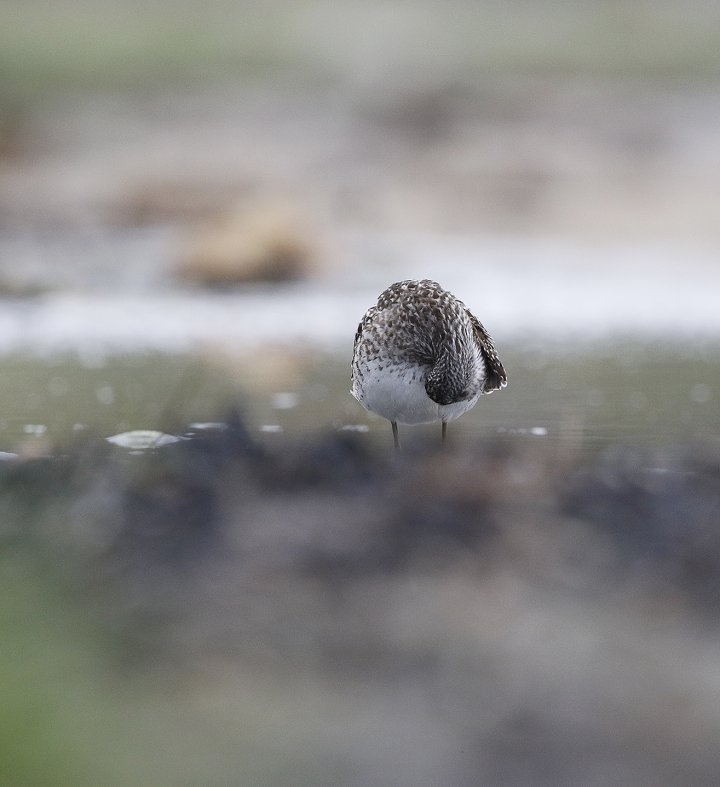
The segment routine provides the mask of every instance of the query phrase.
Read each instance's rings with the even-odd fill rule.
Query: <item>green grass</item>
[[[249,3],[226,0],[158,0],[148,3],[120,0],[68,0],[39,4],[7,0],[0,11],[0,72],[3,76],[3,92],[11,96],[35,96],[54,89],[146,89],[221,79],[233,80],[281,75],[294,79],[326,79],[353,84],[369,77],[381,84],[387,79],[470,80],[487,73],[574,74],[652,78],[715,79],[720,75],[720,9],[697,0],[682,4],[665,0],[626,3],[564,2],[558,0],[475,3],[465,0],[450,2],[362,2],[358,0]]]
[[[3,645],[0,649],[0,690],[3,700],[0,709],[0,784],[21,787],[28,785],[82,785],[102,782],[102,772],[94,761],[97,748],[95,739],[105,725],[93,688],[100,648],[77,615],[69,612],[35,575],[24,558],[5,548],[0,569],[0,623],[3,633]]]
[[[312,776],[296,771],[302,755],[298,752],[292,759],[295,772],[290,776],[290,759],[273,752],[277,740],[287,740],[287,724],[283,719],[287,699],[236,674],[237,697],[215,697],[212,682],[197,687],[190,676],[178,674],[167,664],[159,671],[147,662],[137,675],[119,668],[116,631],[99,623],[97,611],[89,614],[90,600],[58,595],[58,584],[40,573],[30,550],[25,553],[5,549],[0,564],[0,624],[4,636],[0,654],[0,783],[4,787],[115,787],[248,784],[317,783]]]
[[[95,2],[62,2],[40,6],[18,2],[5,3],[2,14],[7,22],[0,27],[0,69],[5,76],[6,88],[12,84],[20,92],[41,92],[53,88],[108,89],[151,89],[160,85],[186,84],[188,80],[201,80],[209,74],[217,76],[227,67],[233,72],[248,75],[273,68],[281,55],[270,39],[280,32],[267,15],[250,11],[227,20],[220,7],[193,2],[139,4],[99,0]]]

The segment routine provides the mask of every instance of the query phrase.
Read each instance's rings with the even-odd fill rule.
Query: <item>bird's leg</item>
[[[394,445],[395,449],[400,449],[400,445],[398,427],[396,421],[391,421],[392,430],[393,434]]]
[[[443,446],[444,446],[446,442],[447,428],[447,421],[443,420],[442,422],[441,441]]]

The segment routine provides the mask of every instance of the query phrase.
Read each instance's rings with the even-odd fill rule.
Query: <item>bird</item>
[[[416,424],[442,421],[442,444],[446,442],[447,424],[471,409],[482,395],[506,387],[507,376],[490,336],[480,322],[461,301],[434,281],[423,279],[396,282],[383,291],[375,304],[362,317],[355,335],[352,360],[351,393],[364,408],[390,421],[395,449],[400,449],[398,424]]]

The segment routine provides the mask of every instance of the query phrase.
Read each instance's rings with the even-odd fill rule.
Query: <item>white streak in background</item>
[[[105,405],[112,405],[115,400],[115,395],[112,386],[108,385],[98,386],[96,390],[96,397],[99,403]]]
[[[47,432],[47,426],[43,424],[25,424],[23,428],[23,433],[37,437],[41,436]]]
[[[712,390],[711,386],[705,383],[695,383],[690,390],[690,398],[694,403],[703,404],[709,402],[712,398]]]
[[[275,424],[264,424],[259,427],[259,432],[270,433],[281,433],[284,431],[282,426]]]
[[[531,427],[514,427],[510,428],[504,427],[497,427],[497,434],[527,435],[530,435],[538,437],[543,437],[548,435],[548,431],[547,427],[539,426],[535,426]]]
[[[293,409],[299,404],[299,397],[297,393],[291,392],[277,392],[272,395],[272,408],[276,410],[288,410]]]
[[[475,238],[357,235],[343,240],[347,259],[337,270],[307,281],[273,287],[251,287],[223,293],[165,289],[161,294],[130,292],[107,295],[95,292],[62,292],[33,300],[6,302],[0,310],[0,353],[75,351],[91,365],[101,366],[107,353],[150,350],[185,351],[204,346],[249,348],[269,342],[287,344],[305,342],[335,349],[350,349],[359,318],[389,283],[405,278],[434,278],[460,298],[477,314],[501,347],[523,336],[563,340],[602,338],[610,334],[639,334],[647,338],[681,335],[720,336],[720,267],[714,253],[700,249],[573,245],[568,242]]]

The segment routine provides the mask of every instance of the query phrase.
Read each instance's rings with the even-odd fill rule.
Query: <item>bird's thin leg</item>
[[[442,429],[441,433],[442,437],[441,436],[442,445],[444,446],[446,442],[447,428],[447,421],[443,420],[442,423]]]
[[[400,449],[400,445],[398,427],[396,421],[391,421],[392,430],[393,434],[394,445],[395,449]]]

